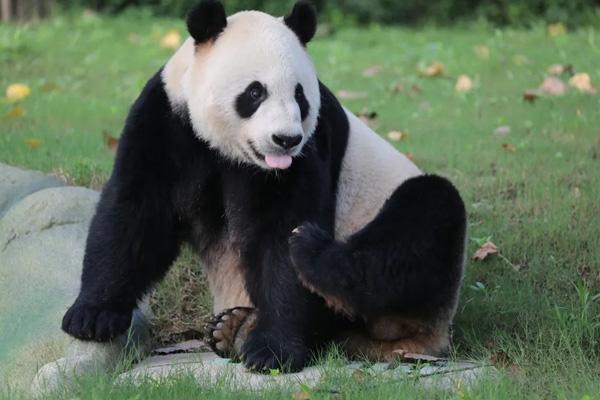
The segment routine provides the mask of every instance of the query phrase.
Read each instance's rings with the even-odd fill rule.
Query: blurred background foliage
[[[364,24],[375,23],[412,25],[431,24],[446,25],[472,20],[483,20],[499,26],[529,26],[535,21],[541,20],[552,23],[560,22],[572,27],[597,23],[600,18],[600,0],[368,0],[314,0],[313,2],[320,11],[323,19],[335,25]],[[181,17],[197,0],[56,0],[59,7],[66,10],[73,9],[86,8],[108,13],[119,13],[130,8],[142,8],[155,15]],[[224,0],[228,12],[249,9],[259,9],[278,15],[286,14],[295,0]]]

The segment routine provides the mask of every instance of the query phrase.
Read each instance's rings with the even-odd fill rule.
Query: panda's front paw
[[[317,259],[324,250],[333,243],[333,238],[325,231],[314,224],[309,223],[305,223],[293,230],[291,237],[289,239],[289,247],[291,259],[294,266],[299,272],[305,273],[314,268],[317,263]]]
[[[277,369],[286,373],[301,371],[308,363],[310,356],[310,352],[301,339],[290,337],[274,337],[265,332],[253,331],[248,338],[242,348],[242,360],[247,369],[262,373],[268,373],[272,370]]]
[[[105,342],[111,340],[127,331],[131,323],[132,311],[117,311],[109,308],[76,303],[69,308],[64,316],[62,322],[62,330],[80,340],[88,340],[100,342]]]

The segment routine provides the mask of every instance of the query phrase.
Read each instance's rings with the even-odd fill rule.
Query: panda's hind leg
[[[434,175],[423,175],[405,181],[390,197],[374,220],[344,242],[337,241],[315,225],[303,225],[290,237],[290,251],[294,266],[304,286],[324,298],[331,308],[353,317],[361,317],[364,321],[374,317],[394,315],[416,315],[436,320],[443,316],[451,320],[463,272],[466,218],[464,205],[457,191],[451,183],[445,179]]]

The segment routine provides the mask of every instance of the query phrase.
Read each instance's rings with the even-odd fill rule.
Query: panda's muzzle
[[[283,148],[285,150],[289,150],[295,147],[301,143],[303,138],[302,135],[295,135],[273,134],[271,138],[273,142],[279,147]]]

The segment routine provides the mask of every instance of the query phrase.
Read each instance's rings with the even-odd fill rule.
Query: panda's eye
[[[303,88],[301,85],[297,85],[296,87],[295,94],[295,98],[298,100],[303,98],[304,97]]]
[[[262,99],[264,95],[264,87],[259,83],[253,83],[249,89],[248,94],[253,101],[258,101]]]

